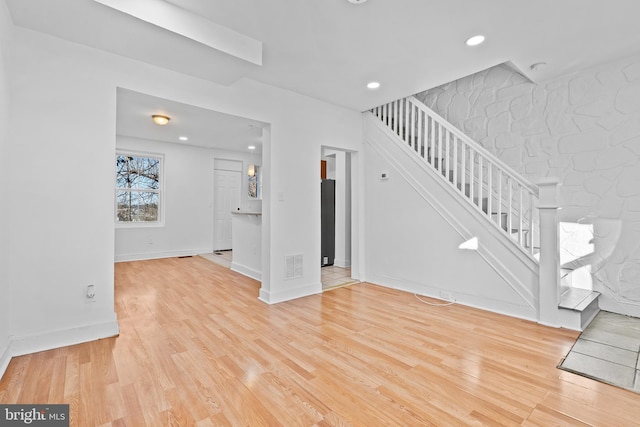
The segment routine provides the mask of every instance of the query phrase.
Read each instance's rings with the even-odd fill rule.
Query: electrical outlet
[[[96,292],[95,285],[87,285],[85,291],[84,295],[85,297],[85,302],[88,303],[95,302],[96,300]]]

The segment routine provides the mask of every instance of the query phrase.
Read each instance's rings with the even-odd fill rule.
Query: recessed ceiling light
[[[367,83],[367,88],[370,89],[378,89],[380,87],[380,83],[375,81],[374,81]]]
[[[251,145],[249,146],[248,147],[249,150],[254,150],[256,147],[252,145]]]
[[[159,125],[165,125],[169,123],[170,117],[169,117],[165,115],[152,115],[152,118],[155,123]]]
[[[467,46],[476,46],[484,42],[485,40],[485,36],[481,35],[478,35],[471,37],[468,39],[465,42]]]
[[[180,135],[179,140],[183,141],[187,141],[188,139],[189,138],[185,136],[181,136]]]

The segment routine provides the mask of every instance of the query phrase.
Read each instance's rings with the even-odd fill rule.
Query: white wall
[[[352,219],[353,215],[352,206],[352,170],[351,166],[352,160],[352,153],[346,151],[344,159],[345,177],[344,202],[344,244],[343,253],[344,251],[343,267],[350,267],[352,262],[351,260],[352,240]]]
[[[113,200],[113,159],[115,148],[115,87],[100,81],[104,73],[91,57],[86,58],[87,65],[69,56],[68,46],[30,32],[16,29],[13,47],[8,59],[12,121],[9,133],[8,158],[23,160],[11,162],[9,169],[10,179],[9,199],[10,247],[11,316],[12,352],[17,354],[117,333],[113,291]],[[95,285],[96,295],[95,302],[87,304],[84,297],[86,286]]]
[[[265,172],[271,171],[270,187],[265,190],[263,204],[263,231],[266,222],[271,225],[270,258],[272,284],[276,283],[279,289],[271,292],[269,300],[273,302],[304,294],[321,291],[319,258],[321,249],[320,240],[320,190],[318,172],[321,156],[321,146],[326,145],[354,151],[360,150],[362,138],[362,118],[360,113],[326,105],[316,101],[312,101],[289,92],[278,91],[285,95],[278,97],[274,92],[272,98],[276,109],[273,119],[264,120],[272,123],[270,136],[271,142],[263,157]],[[284,256],[295,254],[304,254],[304,277],[300,279],[284,280]],[[359,270],[358,264],[351,269],[356,278]]]
[[[594,289],[603,292],[600,305],[603,309],[640,316],[640,183],[640,57],[636,56],[607,64],[537,85],[531,83],[507,67],[499,66],[419,94],[418,98],[517,170],[530,178],[549,176],[560,178],[561,221],[578,222],[594,223],[596,253],[587,262],[593,270]]]
[[[348,243],[351,239],[350,226],[351,211],[350,210],[350,199],[348,197],[349,184],[347,174],[347,153],[343,151],[336,151],[336,192],[335,194],[336,202],[335,206],[336,210],[336,226],[335,249],[335,265],[345,268],[350,266],[350,252],[347,252]]]
[[[213,252],[214,172],[214,158],[242,161],[243,171],[254,160],[249,153],[223,151],[174,143],[169,143],[118,136],[116,140],[116,149],[121,150],[162,155],[164,159],[163,171],[164,193],[164,224],[160,226],[115,226],[115,262],[199,254]],[[248,210],[250,202],[244,190],[240,196],[243,210]],[[247,188],[246,178],[243,173],[243,189]]]
[[[11,201],[8,197],[7,190],[9,160],[8,159],[8,141],[6,134],[9,124],[9,95],[7,79],[5,71],[5,50],[10,42],[10,32],[11,24],[5,2],[0,0],[0,198],[3,202],[3,206],[9,205]],[[7,210],[3,207],[0,211],[0,377],[4,371],[9,360],[9,354],[8,350],[10,330],[10,319],[9,314],[10,310],[9,251],[10,247],[8,237],[10,223],[7,216]]]
[[[113,212],[116,88],[120,87],[205,108],[259,120],[271,124],[265,131],[263,162],[265,175],[263,209],[263,252],[266,263],[260,297],[270,303],[320,291],[320,216],[320,198],[317,174],[322,144],[359,151],[362,139],[361,114],[249,80],[242,80],[231,86],[221,86],[16,27],[14,35],[15,47],[8,59],[13,121],[9,136],[8,157],[25,161],[11,163],[9,169],[12,179],[9,240],[12,248],[10,280],[12,284],[11,309],[12,333],[18,337],[50,337],[54,331],[72,331],[81,326],[112,325],[115,320],[113,300],[114,225]],[[287,254],[304,254],[304,276],[294,280],[284,280],[284,259]],[[83,291],[87,283],[96,285],[97,303],[84,304]],[[48,346],[62,345],[66,341],[60,340]]]

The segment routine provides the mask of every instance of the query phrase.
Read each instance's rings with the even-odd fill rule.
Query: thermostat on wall
[[[387,172],[381,172],[380,177],[381,180],[387,180],[389,177],[389,173]]]

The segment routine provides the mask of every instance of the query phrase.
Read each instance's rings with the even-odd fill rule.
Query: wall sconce
[[[168,124],[170,117],[169,117],[165,115],[152,115],[151,117],[155,123],[162,126]]]

